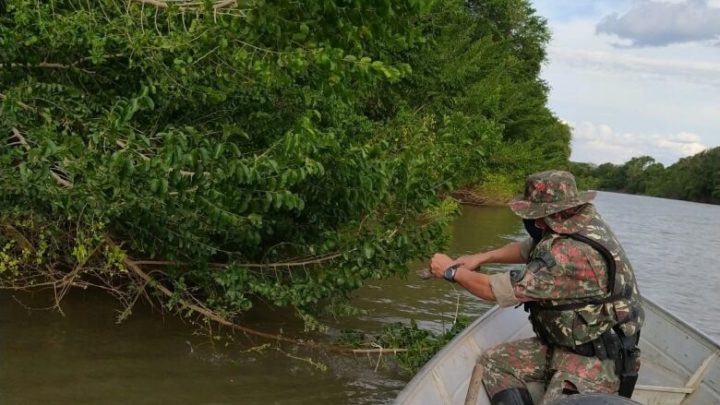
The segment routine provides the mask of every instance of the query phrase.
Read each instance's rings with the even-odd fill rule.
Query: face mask
[[[535,219],[523,219],[523,223],[527,232],[533,239],[537,244],[542,238],[543,234],[543,230],[535,226]]]

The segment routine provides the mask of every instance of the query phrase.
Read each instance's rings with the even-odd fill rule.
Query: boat
[[[655,405],[669,405],[720,404],[720,347],[718,343],[646,298],[643,299],[646,318],[641,334],[641,368],[632,399],[642,404]],[[396,404],[464,404],[469,393],[478,397],[468,403],[491,404],[478,378],[473,379],[475,390],[468,390],[473,372],[477,374],[481,367],[474,368],[478,356],[484,351],[501,343],[534,336],[527,314],[520,308],[500,308],[496,306],[471,324],[451,341],[422,368],[399,394],[395,401]],[[536,403],[540,403],[544,387],[539,383],[530,383],[528,388]]]

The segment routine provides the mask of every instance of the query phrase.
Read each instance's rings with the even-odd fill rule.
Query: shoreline
[[[464,188],[451,192],[451,196],[459,203],[464,205],[497,207],[506,206],[511,201],[512,197],[508,197],[486,193],[480,191]]]

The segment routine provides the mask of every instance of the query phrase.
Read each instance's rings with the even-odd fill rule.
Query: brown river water
[[[289,347],[261,349],[264,341],[236,335],[232,344],[170,316],[163,316],[149,308],[138,306],[128,321],[115,324],[118,308],[113,299],[94,292],[75,292],[63,301],[64,316],[52,311],[35,311],[28,308],[48,306],[48,297],[5,293],[0,294],[0,404],[143,404],[148,403],[237,404],[359,404],[391,402],[410,377],[401,374],[376,357],[350,357],[312,352]],[[720,342],[720,264],[720,206],[601,192],[596,201],[599,210],[618,235],[636,269],[642,293]],[[331,321],[328,336],[336,335],[339,329],[352,328],[377,332],[389,323],[416,320],[421,327],[439,331],[450,326],[459,304],[460,312],[475,318],[490,307],[452,285],[439,280],[422,281],[411,274],[408,278],[381,281],[358,291],[353,302],[366,312],[357,318]],[[455,225],[451,253],[458,254],[495,247],[523,235],[521,223],[506,207],[466,207]],[[250,314],[244,323],[262,330],[279,331],[292,336],[303,327],[289,314],[267,309]]]

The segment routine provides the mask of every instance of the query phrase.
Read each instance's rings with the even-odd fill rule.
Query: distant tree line
[[[667,167],[650,156],[644,156],[636,157],[621,165],[605,163],[598,166],[586,163],[571,162],[571,169],[577,177],[580,184],[583,188],[624,192],[707,203],[720,204],[720,147],[716,147],[690,157],[684,158],[672,165]]]

